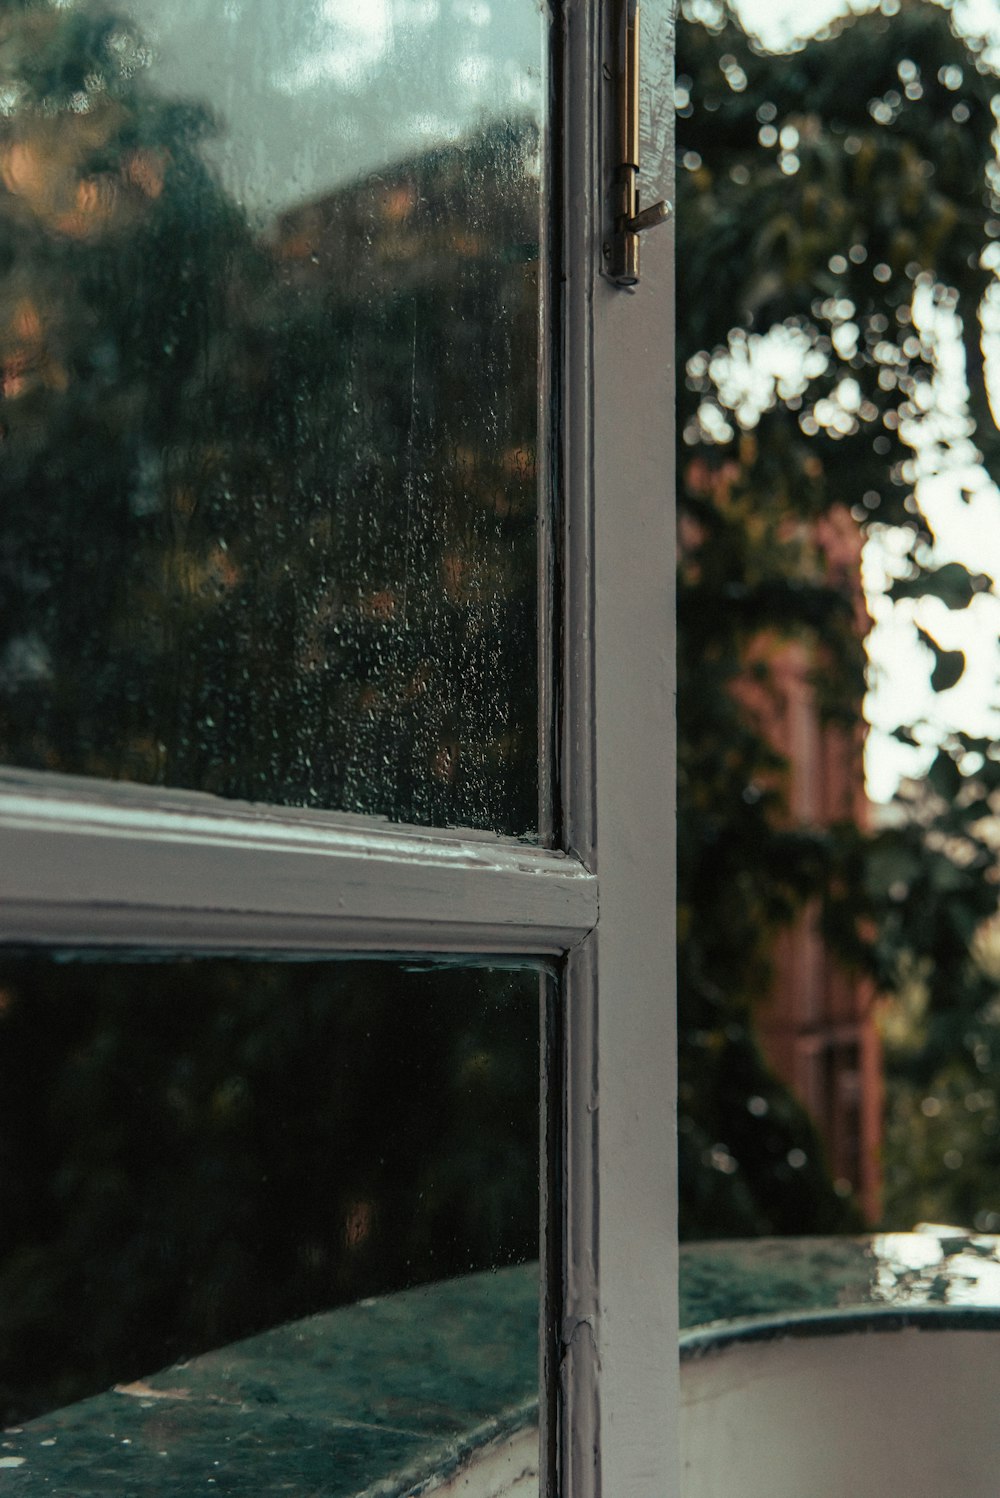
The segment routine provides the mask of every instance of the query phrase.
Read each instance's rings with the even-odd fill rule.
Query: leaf
[[[865,884],[868,891],[875,898],[884,899],[893,886],[904,886],[908,889],[919,879],[922,867],[919,852],[903,838],[893,831],[889,831],[871,844],[866,853],[865,862]]]
[[[929,859],[927,863],[927,873],[931,886],[935,892],[943,895],[965,890],[969,882],[969,876],[946,856],[940,854]],[[975,929],[975,919],[973,919],[970,931]]]
[[[937,597],[951,610],[966,609],[975,593],[989,589],[992,580],[983,574],[972,574],[962,563],[950,562],[936,569],[920,568],[914,577],[897,579],[889,586],[888,593],[894,602],[906,598]]]
[[[948,753],[946,748],[942,748],[938,752],[927,774],[927,778],[934,791],[947,802],[952,801],[962,787],[963,779],[961,772],[953,757]]]
[[[934,656],[934,664],[930,677],[930,684],[933,691],[939,693],[949,690],[955,686],[963,674],[966,662],[964,653],[960,650],[945,650],[924,630],[918,627],[917,633],[922,643],[930,649]]]
[[[939,651],[930,679],[932,690],[939,693],[949,690],[955,686],[963,674],[966,662],[964,653],[958,649],[951,651]]]

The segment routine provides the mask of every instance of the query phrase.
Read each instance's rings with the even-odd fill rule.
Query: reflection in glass
[[[0,759],[23,766],[195,788],[236,797],[526,833],[537,827],[536,578],[537,367],[541,17],[533,0],[498,6],[392,0],[371,7],[305,0],[277,8],[257,0],[104,6],[36,0],[0,15],[0,414],[5,470],[0,540]]]
[[[120,963],[5,958],[0,971],[0,1424],[7,1426],[261,1331],[407,1287],[528,1262],[538,1256],[539,970],[414,969],[386,961],[270,964],[212,960]],[[537,1274],[488,1276],[428,1300],[454,1357],[477,1325],[477,1345],[460,1356],[480,1359],[478,1400],[495,1398],[482,1419],[535,1394],[537,1382]],[[344,1365],[330,1352],[328,1363],[310,1362],[311,1400],[346,1398]],[[393,1310],[383,1332],[385,1365],[366,1366],[374,1387],[391,1378]],[[269,1334],[266,1356],[295,1361],[295,1339]],[[376,1418],[377,1397],[365,1417],[354,1390],[351,1419]],[[427,1322],[423,1357],[441,1359]],[[497,1318],[494,1354],[479,1322]],[[351,1320],[322,1323],[334,1340]]]

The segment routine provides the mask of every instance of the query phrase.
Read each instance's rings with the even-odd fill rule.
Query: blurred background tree
[[[996,974],[976,944],[998,901],[992,823],[1000,787],[1000,749],[989,740],[957,732],[941,743],[925,781],[898,794],[889,817],[871,833],[849,818],[824,826],[801,825],[790,813],[787,763],[747,705],[747,678],[766,685],[772,658],[759,642],[801,642],[811,663],[817,708],[825,724],[858,735],[866,677],[859,579],[860,539],[891,533],[901,554],[894,597],[935,596],[958,611],[992,581],[953,561],[939,566],[917,486],[920,475],[948,468],[952,439],[939,415],[946,320],[962,343],[968,393],[958,438],[973,436],[982,465],[996,474],[1000,448],[986,381],[981,315],[994,281],[998,213],[994,115],[997,81],[979,40],[958,34],[947,8],[914,0],[844,19],[789,54],[771,55],[746,31],[728,3],[682,5],[678,36],[678,295],[680,579],[680,945],[682,1220],[686,1234],[820,1231],[857,1225],[857,1213],[832,1188],[810,1125],[764,1066],[754,1035],[754,1013],[767,987],[778,934],[811,902],[821,902],[824,937],[848,969],[871,977],[886,997],[889,1112],[885,1165],[886,1220],[905,1227],[921,1216],[1000,1224],[993,1089]],[[956,684],[966,662],[923,631],[932,688],[941,693]],[[845,526],[860,533],[852,567],[828,543]]]

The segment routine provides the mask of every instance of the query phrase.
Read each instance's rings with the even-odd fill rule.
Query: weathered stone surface
[[[684,1245],[681,1252],[681,1327],[690,1330],[717,1323],[734,1323],[755,1318],[781,1318],[796,1314],[835,1312],[923,1312],[936,1308],[980,1314],[1000,1309],[1000,1238],[944,1229],[918,1233],[885,1233],[856,1238],[768,1239]]]
[[[51,1413],[0,1437],[0,1489],[21,1498],[279,1498],[402,1498],[455,1471],[475,1452],[534,1423],[537,1409],[539,1284],[536,1264],[472,1275],[322,1313],[256,1336]],[[1000,1309],[1000,1239],[946,1234],[879,1234],[863,1239],[796,1239],[685,1245],[681,1255],[681,1324],[688,1334],[816,1313],[925,1312],[932,1308],[987,1317]]]
[[[471,1446],[533,1419],[538,1377],[538,1266],[531,1265],[452,1280],[322,1314],[264,1333],[47,1415],[2,1435],[0,1483],[5,1493],[65,1498],[188,1498],[236,1495],[341,1498],[374,1490],[381,1495],[409,1492],[432,1473],[448,1471]]]

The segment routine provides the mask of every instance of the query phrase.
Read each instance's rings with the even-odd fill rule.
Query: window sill
[[[446,1281],[321,1313],[213,1351],[48,1414],[4,1433],[0,1449],[4,1490],[19,1495],[72,1491],[74,1498],[106,1498],[109,1493],[141,1493],[163,1498],[189,1498],[193,1493],[254,1493],[256,1498],[293,1494],[295,1498],[395,1498],[398,1494],[448,1492],[453,1478],[463,1476],[473,1455],[489,1482],[482,1494],[537,1494],[538,1265],[527,1265]],[[481,1488],[464,1485],[464,1498],[476,1498]]]

